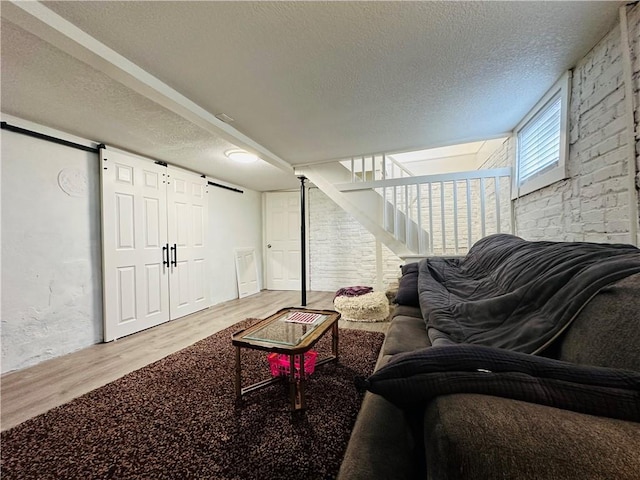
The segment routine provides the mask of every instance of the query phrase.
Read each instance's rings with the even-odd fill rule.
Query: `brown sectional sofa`
[[[463,393],[438,396],[424,405],[418,414],[408,414],[379,395],[367,391],[338,476],[339,480],[410,479],[420,478],[468,480],[497,479],[640,479],[640,423],[593,415],[497,396]],[[640,274],[633,274],[602,289],[588,302],[545,355],[566,362],[640,372]],[[431,345],[420,308],[400,305],[395,309],[376,369],[385,365],[397,354],[425,349]]]

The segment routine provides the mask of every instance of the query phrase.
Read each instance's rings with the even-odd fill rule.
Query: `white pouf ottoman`
[[[389,303],[385,293],[373,291],[360,296],[337,296],[334,300],[334,308],[341,314],[341,318],[348,321],[365,322],[375,322],[386,321],[389,316]]]

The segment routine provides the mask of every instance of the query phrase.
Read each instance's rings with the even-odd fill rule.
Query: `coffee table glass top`
[[[243,336],[244,339],[253,340],[282,345],[294,346],[298,344],[322,325],[331,318],[331,315],[317,312],[310,312],[303,310],[289,309],[271,319],[259,328]]]

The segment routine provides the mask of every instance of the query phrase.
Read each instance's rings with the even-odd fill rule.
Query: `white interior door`
[[[167,257],[166,167],[122,153],[101,149],[101,171],[103,222],[103,264],[104,340],[109,341],[159,324],[169,320],[169,291]]]
[[[301,286],[301,277],[300,220],[300,194],[296,192],[277,192],[266,194],[266,208],[267,272],[266,279],[267,289],[274,290],[299,290]]]
[[[207,229],[208,208],[207,191],[208,185],[206,179],[192,172],[169,166],[167,169],[168,177],[168,233],[171,262],[170,287],[170,303],[171,319],[177,318],[208,307],[206,273],[206,260],[205,241]]]

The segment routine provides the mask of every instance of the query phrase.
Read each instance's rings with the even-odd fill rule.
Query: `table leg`
[[[297,396],[297,405],[299,409],[306,409],[305,392],[305,384],[306,382],[304,365],[305,361],[305,354],[303,353],[299,355],[300,368],[299,377],[297,384],[298,395]]]
[[[304,354],[300,355],[290,355],[290,372],[289,377],[291,410],[300,410],[306,408],[305,393],[304,364]],[[299,377],[296,379],[295,370],[295,362],[298,358],[300,367]]]
[[[290,395],[291,409],[294,410],[296,409],[297,401],[297,389],[295,377],[295,355],[289,355],[290,366],[289,373]]]
[[[339,354],[338,352],[339,336],[339,334],[338,323],[337,321],[333,323],[332,330],[332,353],[335,357],[337,362]]]
[[[296,383],[297,389],[296,387],[297,393],[295,410],[302,410],[306,409],[305,390],[305,380],[301,379],[300,381]]]
[[[240,401],[242,393],[241,380],[241,363],[240,352],[241,348],[236,346],[235,358],[236,362],[235,367],[235,385],[236,399]]]

